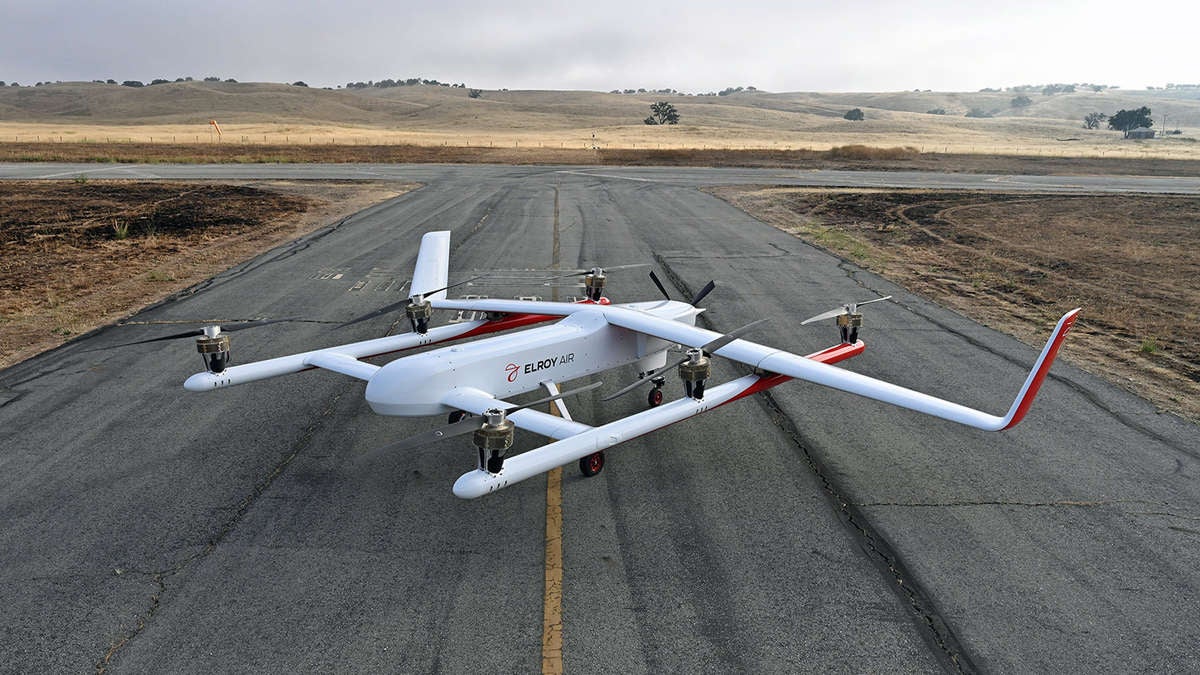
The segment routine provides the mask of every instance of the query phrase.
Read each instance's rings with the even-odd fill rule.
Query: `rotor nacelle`
[[[231,362],[231,343],[229,335],[222,333],[218,325],[204,327],[204,334],[196,339],[197,350],[203,357],[206,369],[210,372],[216,374],[221,374]]]
[[[585,277],[584,282],[587,297],[594,302],[600,302],[606,282],[606,276],[603,269],[597,267],[592,269]]]
[[[473,441],[479,452],[479,467],[494,475],[502,471],[505,453],[513,445],[515,425],[507,417],[505,411],[498,408],[492,408],[484,412],[484,423],[473,434]]]
[[[427,333],[429,328],[429,323],[432,316],[432,304],[422,296],[424,295],[418,294],[411,297],[410,302],[405,308],[405,313],[410,321],[413,331],[423,335]]]

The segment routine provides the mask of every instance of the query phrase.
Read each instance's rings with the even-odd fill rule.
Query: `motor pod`
[[[414,296],[411,302],[406,306],[405,311],[406,315],[409,319],[414,332],[424,335],[428,332],[429,324],[432,314],[432,308],[431,303],[420,296]]]
[[[231,362],[230,354],[231,350],[231,343],[229,335],[221,333],[218,326],[204,327],[204,335],[196,339],[197,350],[203,357],[206,369],[210,372],[216,374],[221,374]]]
[[[843,343],[851,344],[857,341],[859,329],[863,324],[863,315],[860,313],[844,313],[836,317],[835,322],[839,329],[840,336]]]
[[[595,269],[585,277],[584,281],[587,297],[594,302],[600,302],[606,282],[606,277],[603,271],[599,269]]]
[[[685,388],[685,394],[689,397],[699,400],[703,398],[705,383],[711,373],[711,360],[699,349],[691,349],[687,351],[688,359],[678,365],[679,376],[683,380]]]
[[[512,445],[514,437],[514,424],[506,418],[504,412],[498,409],[490,409],[484,412],[484,424],[473,433],[473,441],[479,451],[481,468],[485,468],[489,473],[498,474],[503,466],[504,454]]]

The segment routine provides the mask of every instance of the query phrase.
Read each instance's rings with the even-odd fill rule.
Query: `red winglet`
[[[1076,308],[1063,316],[1052,334],[1008,415],[1008,423],[1002,428],[1006,430],[1016,426],[1023,418],[1032,404],[1064,340],[1067,333],[1073,325],[1082,308]]]

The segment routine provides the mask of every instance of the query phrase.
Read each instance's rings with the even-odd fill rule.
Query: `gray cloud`
[[[330,86],[356,80],[419,76],[489,88],[577,88],[672,87],[687,91],[709,91],[732,85],[752,85],[771,90],[891,90],[921,88],[956,90],[1056,81],[1093,81],[1130,87],[1200,79],[1194,70],[1187,24],[1191,3],[1167,2],[1154,6],[1158,16],[1179,16],[1180,21],[1142,22],[1129,14],[1128,5],[1111,0],[986,3],[967,0],[904,3],[857,0],[834,3],[788,2],[730,2],[651,3],[620,0],[584,4],[455,0],[437,3],[232,1],[195,2],[134,0],[114,3],[10,0],[0,31],[0,79],[30,83],[40,80],[143,79],[217,75],[245,80],[294,81]]]

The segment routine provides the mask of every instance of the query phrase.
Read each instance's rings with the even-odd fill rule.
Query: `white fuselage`
[[[370,378],[364,395],[374,412],[385,415],[418,416],[444,413],[454,409],[442,403],[455,388],[468,387],[488,392],[502,399],[539,389],[544,382],[564,382],[635,362],[640,372],[647,372],[665,364],[669,342],[611,325],[604,318],[602,305],[592,310],[579,311],[551,325],[452,346],[398,359],[384,366]],[[694,324],[696,309],[677,301],[628,305],[656,315]]]

